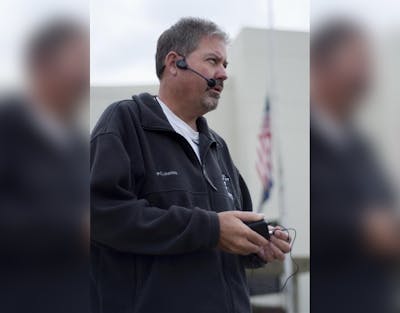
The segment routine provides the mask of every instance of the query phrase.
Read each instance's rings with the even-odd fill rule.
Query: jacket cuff
[[[217,245],[219,241],[220,233],[220,227],[218,213],[211,211],[208,212],[209,220],[209,245],[211,248],[215,248]]]

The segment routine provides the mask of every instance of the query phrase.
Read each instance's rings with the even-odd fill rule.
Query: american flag
[[[263,118],[261,130],[258,136],[259,141],[257,149],[257,156],[256,169],[262,183],[263,191],[260,206],[269,198],[272,185],[272,155],[271,134],[270,111],[270,103],[268,97],[267,99]]]

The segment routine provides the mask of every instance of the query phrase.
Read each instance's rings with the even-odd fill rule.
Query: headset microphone
[[[185,59],[181,59],[177,61],[176,62],[176,66],[180,69],[184,70],[188,70],[196,74],[205,80],[206,80],[207,84],[209,88],[213,88],[215,87],[217,83],[216,80],[211,78],[212,79],[207,78],[203,75],[200,73],[189,67]]]

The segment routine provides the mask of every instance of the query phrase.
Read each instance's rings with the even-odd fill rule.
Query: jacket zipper
[[[210,145],[208,145],[203,157],[203,163],[201,163],[197,156],[193,150],[193,149],[187,141],[183,136],[175,132],[171,132],[175,135],[179,137],[180,139],[189,150],[192,155],[196,160],[202,171],[203,176],[204,180],[209,184],[216,192],[218,190],[209,177],[205,168],[205,160],[210,148]],[[234,311],[234,307],[233,298],[230,286],[228,282],[225,266],[225,263],[224,254],[221,254],[222,270],[223,277],[228,293],[229,302],[228,306],[230,306],[228,313],[233,313]],[[208,194],[210,209],[214,208],[213,207],[213,201],[211,196],[209,192]]]
[[[234,311],[234,307],[233,298],[230,286],[228,280],[225,266],[226,260],[225,262],[224,254],[221,254],[222,268],[223,279],[224,279],[227,290],[228,295],[227,295],[229,299],[228,302],[230,307],[228,311],[229,313],[233,313]],[[197,157],[197,155],[195,155],[195,157],[202,170],[203,176],[210,186],[216,191],[218,190],[209,177],[205,166],[205,161],[211,145],[208,145],[204,153],[202,163],[201,163]],[[209,197],[210,207],[213,208],[213,202],[212,197],[209,193]],[[195,154],[191,146],[190,149],[191,150],[193,154]],[[185,141],[186,143],[186,139],[182,137]]]
[[[209,177],[207,171],[206,172],[205,161],[206,157],[210,148],[210,145],[208,145],[206,150],[204,154],[203,161],[203,162],[204,163],[200,164],[200,161],[197,159],[201,167],[202,167],[202,171],[203,175],[211,187],[216,191],[218,190],[216,186],[213,183]]]
[[[226,286],[228,292],[229,302],[230,304],[230,308],[229,313],[233,313],[234,311],[234,305],[233,298],[230,286],[228,282],[228,280],[225,269],[225,263],[226,263],[224,258],[224,254],[221,254],[221,259],[223,267],[222,272],[223,272],[223,276]]]
[[[206,170],[205,165],[205,160],[207,155],[210,148],[210,145],[208,145],[203,158],[203,163],[201,163],[197,156],[193,150],[193,149],[189,144],[185,138],[181,135],[177,133],[176,133],[181,139],[182,142],[185,142],[186,147],[192,152],[190,152],[195,158],[197,162],[201,169],[203,177],[208,184],[216,191],[218,190],[217,188],[211,180]]]
[[[233,298],[230,286],[228,282],[226,270],[225,265],[226,261],[225,260],[224,254],[221,253],[222,269],[223,279],[224,279],[227,290],[228,295],[228,306],[231,306],[228,310],[229,313],[233,313],[234,311],[234,307]],[[205,169],[205,163],[206,157],[210,148],[210,145],[208,145],[207,149],[204,154],[202,166],[203,174],[206,179],[211,187],[215,190],[217,191],[217,189],[210,179]],[[213,202],[211,196],[210,199],[211,205],[213,205]]]
[[[224,254],[221,253],[222,271],[222,275],[227,289],[228,297],[228,307],[229,307],[228,311],[229,313],[233,313],[234,311],[234,307],[233,298],[229,282],[228,281],[225,265],[226,261],[225,260]],[[210,179],[206,171],[205,167],[205,163],[206,157],[210,148],[209,144],[204,154],[203,161],[201,165],[199,161],[199,163],[202,167],[203,173],[203,175],[208,182],[211,187],[216,191],[217,191],[217,189]],[[213,205],[213,202],[211,196],[209,196],[211,205]],[[198,161],[197,157],[196,158]]]

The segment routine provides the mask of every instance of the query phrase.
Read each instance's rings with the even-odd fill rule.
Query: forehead
[[[217,36],[206,36],[208,37],[203,37],[200,41],[196,50],[191,53],[196,54],[200,56],[203,56],[207,54],[214,54],[218,57],[224,60],[228,59],[227,58],[226,46],[227,46],[226,42],[221,38]]]

